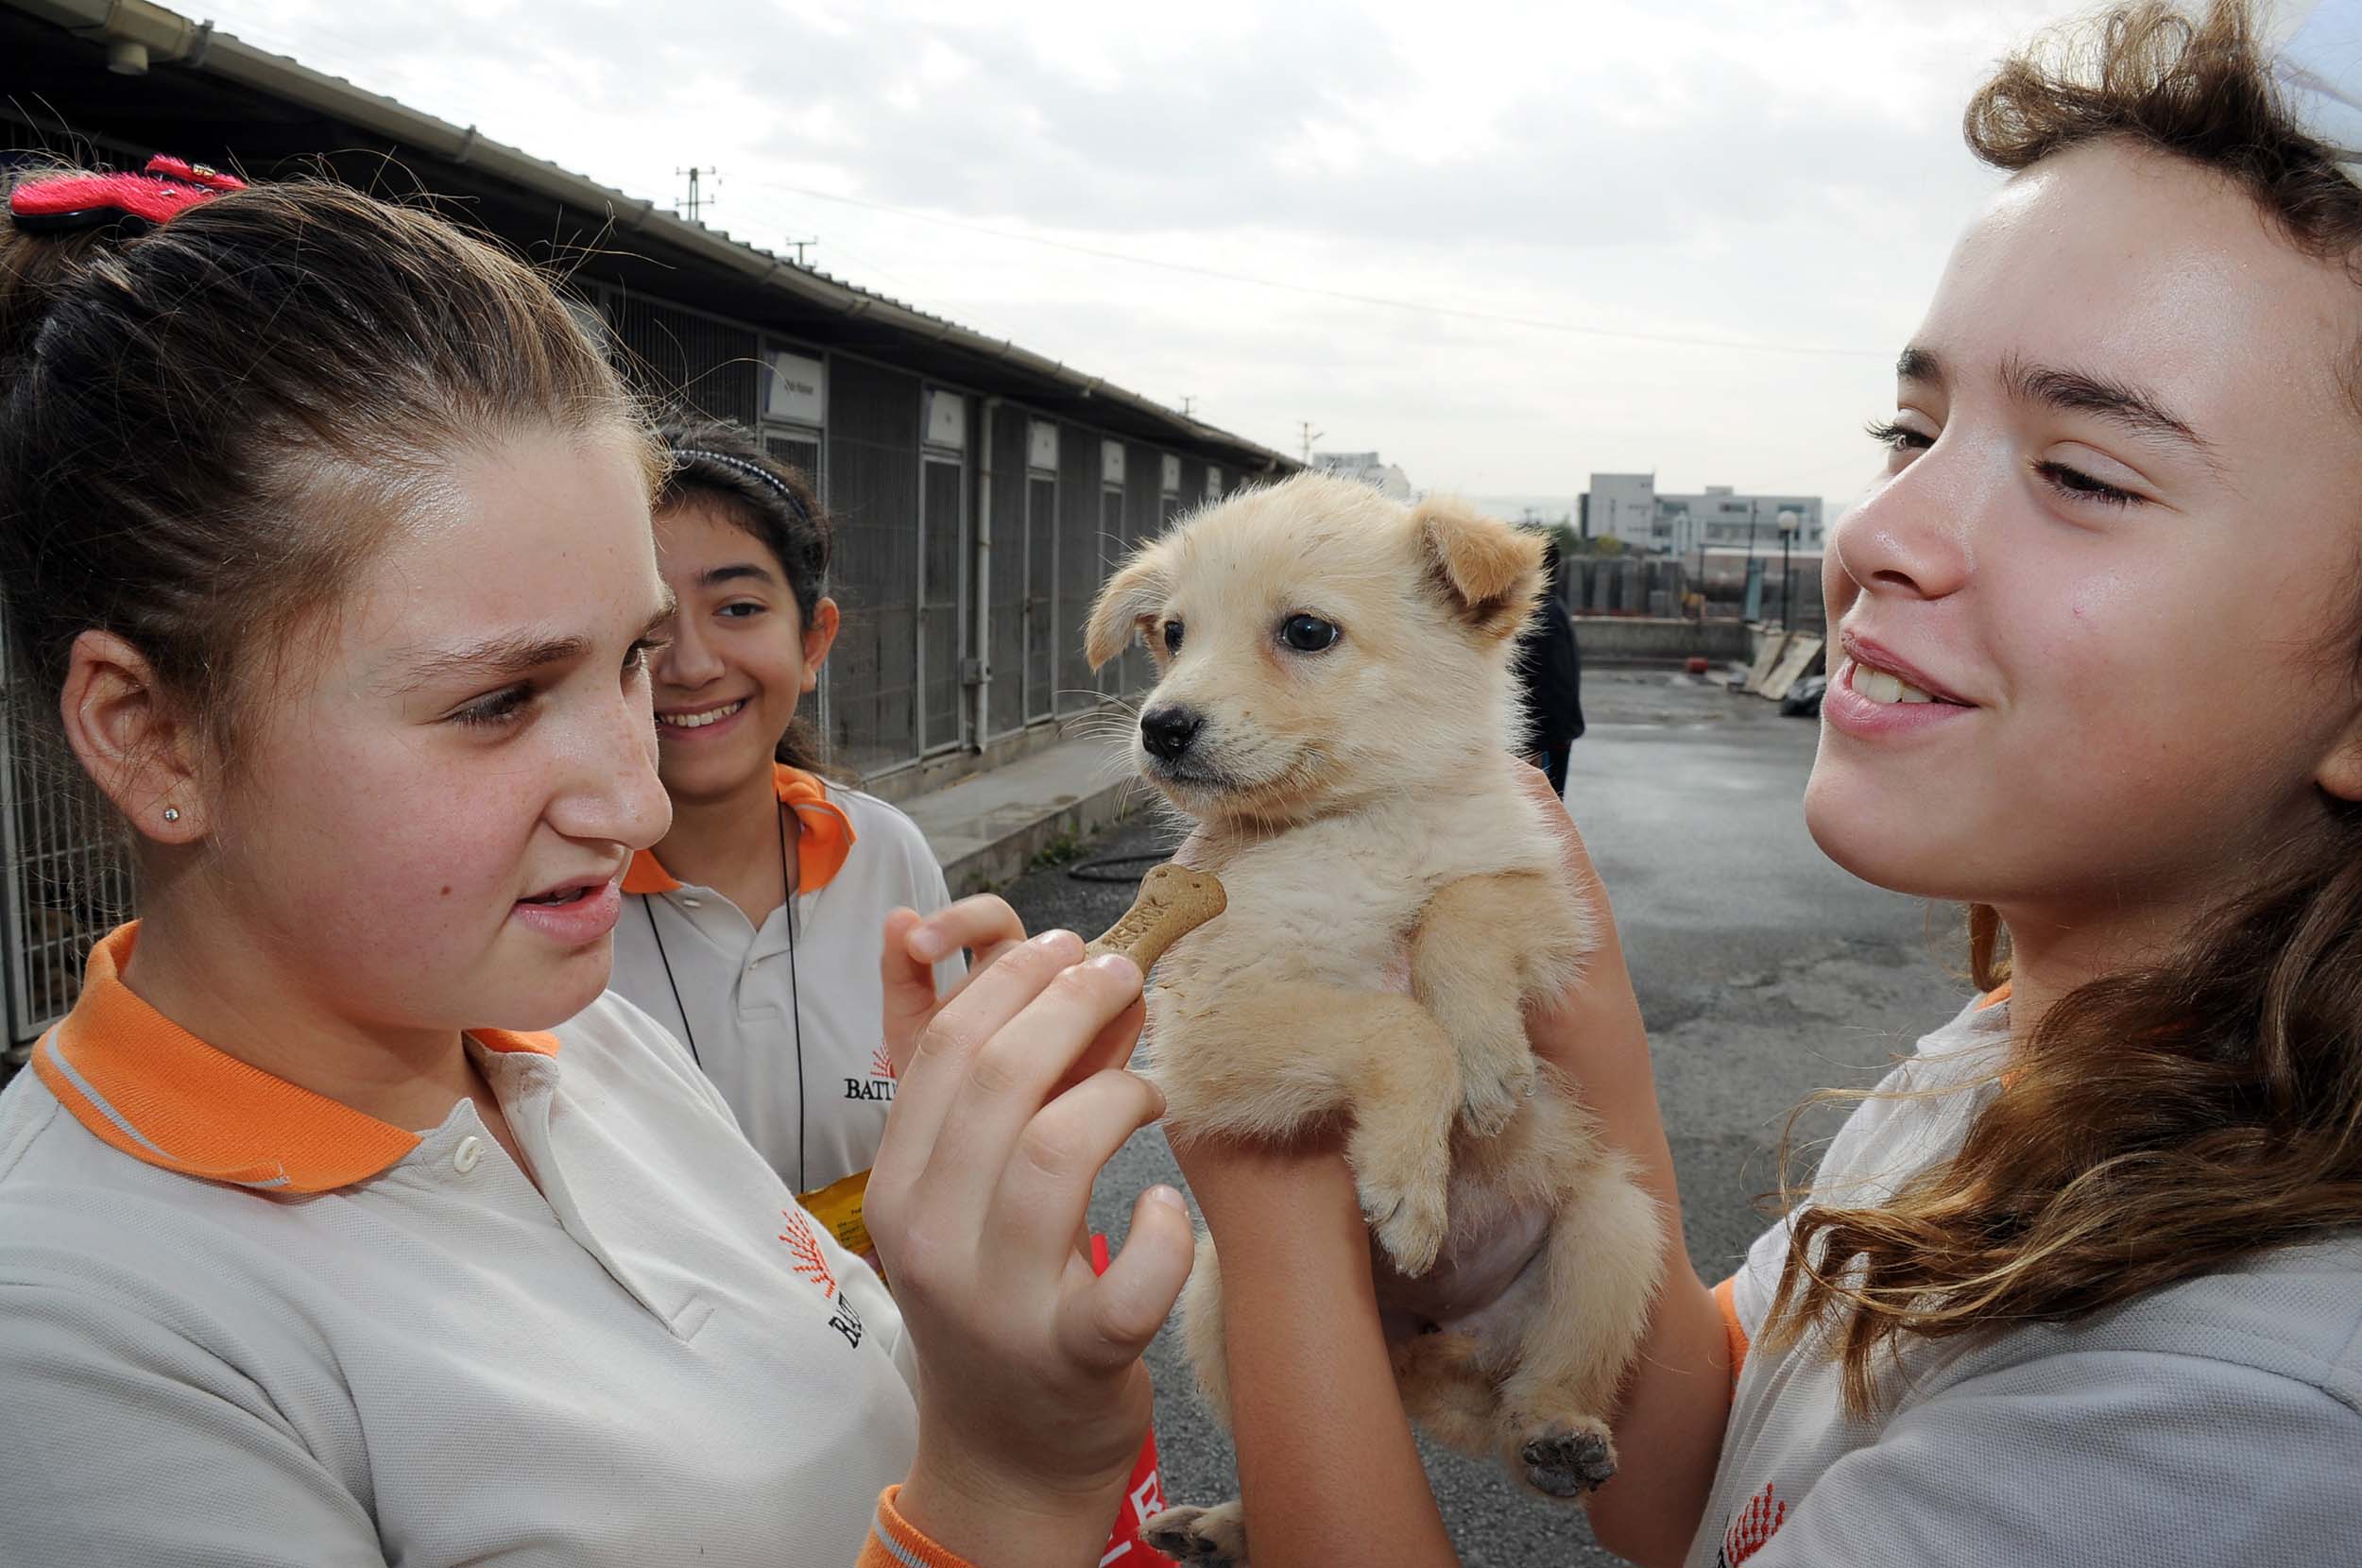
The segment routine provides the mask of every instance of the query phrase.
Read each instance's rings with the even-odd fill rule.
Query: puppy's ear
[[[1506,639],[1522,628],[1541,589],[1546,550],[1542,537],[1483,516],[1457,498],[1434,498],[1420,503],[1411,519],[1436,587],[1453,611],[1486,638]]]
[[[1138,622],[1160,607],[1170,588],[1170,554],[1163,541],[1141,546],[1104,586],[1086,628],[1086,653],[1093,672],[1118,657],[1128,644]]]

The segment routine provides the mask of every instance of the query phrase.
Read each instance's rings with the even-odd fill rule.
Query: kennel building
[[[141,0],[0,0],[0,145],[134,167],[160,150],[262,177],[321,168],[363,188],[421,194],[535,260],[566,271],[578,314],[651,401],[735,420],[760,432],[771,453],[810,471],[839,523],[833,592],[845,614],[815,712],[833,766],[886,798],[901,798],[1056,740],[1062,722],[1148,684],[1147,656],[1137,650],[1095,676],[1083,656],[1082,622],[1100,585],[1125,552],[1192,506],[1296,469],[1295,461],[1075,368],[762,250],[522,152]],[[0,728],[0,948],[6,960],[6,1048],[21,1049],[72,1003],[85,951],[132,893],[103,821],[93,820],[47,760]],[[18,169],[38,162],[38,151],[0,154]]]

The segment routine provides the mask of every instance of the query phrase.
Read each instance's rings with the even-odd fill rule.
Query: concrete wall
[[[1748,627],[1736,621],[1699,622],[1685,618],[1596,617],[1579,615],[1573,618],[1579,649],[1585,664],[1668,663],[1703,656],[1718,663],[1749,658],[1751,650]]]

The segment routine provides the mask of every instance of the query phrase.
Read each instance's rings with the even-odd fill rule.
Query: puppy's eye
[[[1282,640],[1293,650],[1309,653],[1323,651],[1336,642],[1341,631],[1335,624],[1312,615],[1300,613],[1288,618],[1279,628]]]
[[[1176,618],[1164,622],[1162,629],[1163,644],[1168,655],[1177,655],[1183,642],[1184,629],[1183,622]]]

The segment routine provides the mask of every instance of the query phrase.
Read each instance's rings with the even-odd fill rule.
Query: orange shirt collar
[[[825,783],[816,775],[782,763],[773,764],[776,797],[795,811],[799,828],[797,850],[799,893],[810,894],[827,885],[842,869],[856,839],[847,811],[827,797]],[[663,868],[652,850],[642,850],[635,855],[621,885],[624,893],[636,895],[675,892],[684,885]]]
[[[35,1047],[34,1069],[60,1102],[92,1133],[124,1153],[183,1175],[262,1189],[310,1194],[351,1185],[394,1167],[419,1144],[419,1136],[270,1074],[208,1045],[164,1016],[122,981],[121,971],[137,940],[137,921],[104,937],[90,952],[82,991],[72,1012]],[[558,1044],[553,1036],[471,1029],[470,1036],[489,1050],[555,1054]]]

